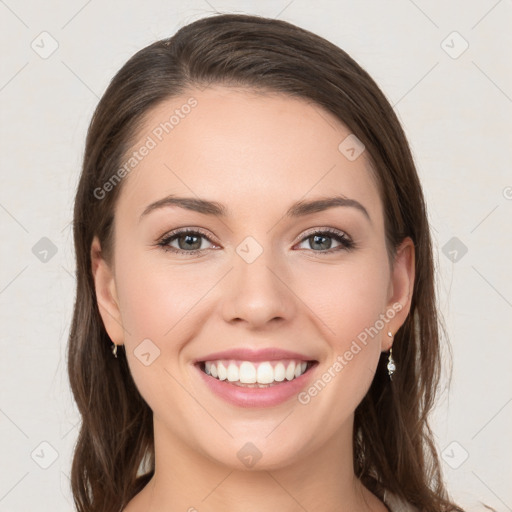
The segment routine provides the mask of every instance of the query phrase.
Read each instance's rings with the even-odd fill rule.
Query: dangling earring
[[[111,347],[113,355],[114,355],[116,359],[117,357],[117,344],[114,343],[112,347]]]
[[[390,380],[391,382],[392,378],[392,374],[396,371],[396,366],[394,360],[392,356],[392,348],[391,346],[389,353],[387,368]],[[389,331],[387,332],[388,336],[392,338],[393,334]]]

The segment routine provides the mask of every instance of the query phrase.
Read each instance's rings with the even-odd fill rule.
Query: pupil
[[[180,237],[180,241],[184,237],[186,241],[183,245],[180,243],[180,248],[190,249],[190,248],[194,249],[198,249],[200,246],[200,237],[199,237],[195,235],[190,235],[188,234],[183,237]],[[195,245],[196,243],[197,245],[197,240],[199,240],[199,247],[191,247],[190,243],[191,239],[196,239]],[[194,242],[192,242],[193,246]]]
[[[313,238],[313,244],[319,244],[322,246],[319,248],[324,249],[329,249],[331,245],[331,243],[325,243],[325,241],[330,239],[330,237],[328,237],[320,235],[314,235]],[[323,243],[318,241],[323,238],[324,242],[323,244],[321,244]]]

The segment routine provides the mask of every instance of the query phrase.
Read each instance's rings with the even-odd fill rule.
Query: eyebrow
[[[151,212],[166,207],[175,206],[207,215],[211,215],[222,218],[226,218],[229,214],[227,208],[219,202],[189,197],[180,197],[173,195],[169,195],[148,205],[141,215],[139,221]],[[366,208],[356,200],[348,198],[342,195],[322,198],[306,201],[302,200],[295,203],[286,211],[285,216],[291,218],[296,218],[323,211],[336,207],[351,207],[356,209],[363,213],[366,218],[371,222],[370,216]]]

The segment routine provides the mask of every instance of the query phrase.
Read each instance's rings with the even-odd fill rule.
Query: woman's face
[[[392,269],[385,247],[383,207],[364,151],[345,126],[318,105],[283,95],[264,95],[245,90],[215,86],[168,100],[150,112],[130,155],[115,212],[114,253],[111,267],[97,255],[98,241],[93,241],[93,268],[100,311],[111,340],[125,346],[129,366],[138,389],[154,413],[156,436],[187,447],[207,458],[234,467],[274,468],[290,464],[334,443],[351,441],[353,414],[371,384],[381,352],[388,350],[392,342],[388,330],[395,334],[407,315],[413,280],[414,253],[410,239],[400,248]],[[343,200],[306,207],[310,202],[335,198]],[[110,191],[108,184],[97,196]]]

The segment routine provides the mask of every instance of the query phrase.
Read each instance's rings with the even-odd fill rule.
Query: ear
[[[124,331],[119,307],[115,282],[113,271],[102,256],[101,245],[96,235],[91,245],[91,264],[99,312],[101,316],[106,330],[110,338],[115,344],[120,345],[124,343]]]
[[[386,335],[382,337],[382,351],[387,351],[391,348],[393,341],[392,337],[386,336],[389,330],[394,336],[405,321],[410,311],[415,279],[415,250],[414,243],[410,237],[406,237],[397,249],[391,274],[388,298],[388,302],[386,311],[394,311],[395,315],[388,323],[386,329]]]

